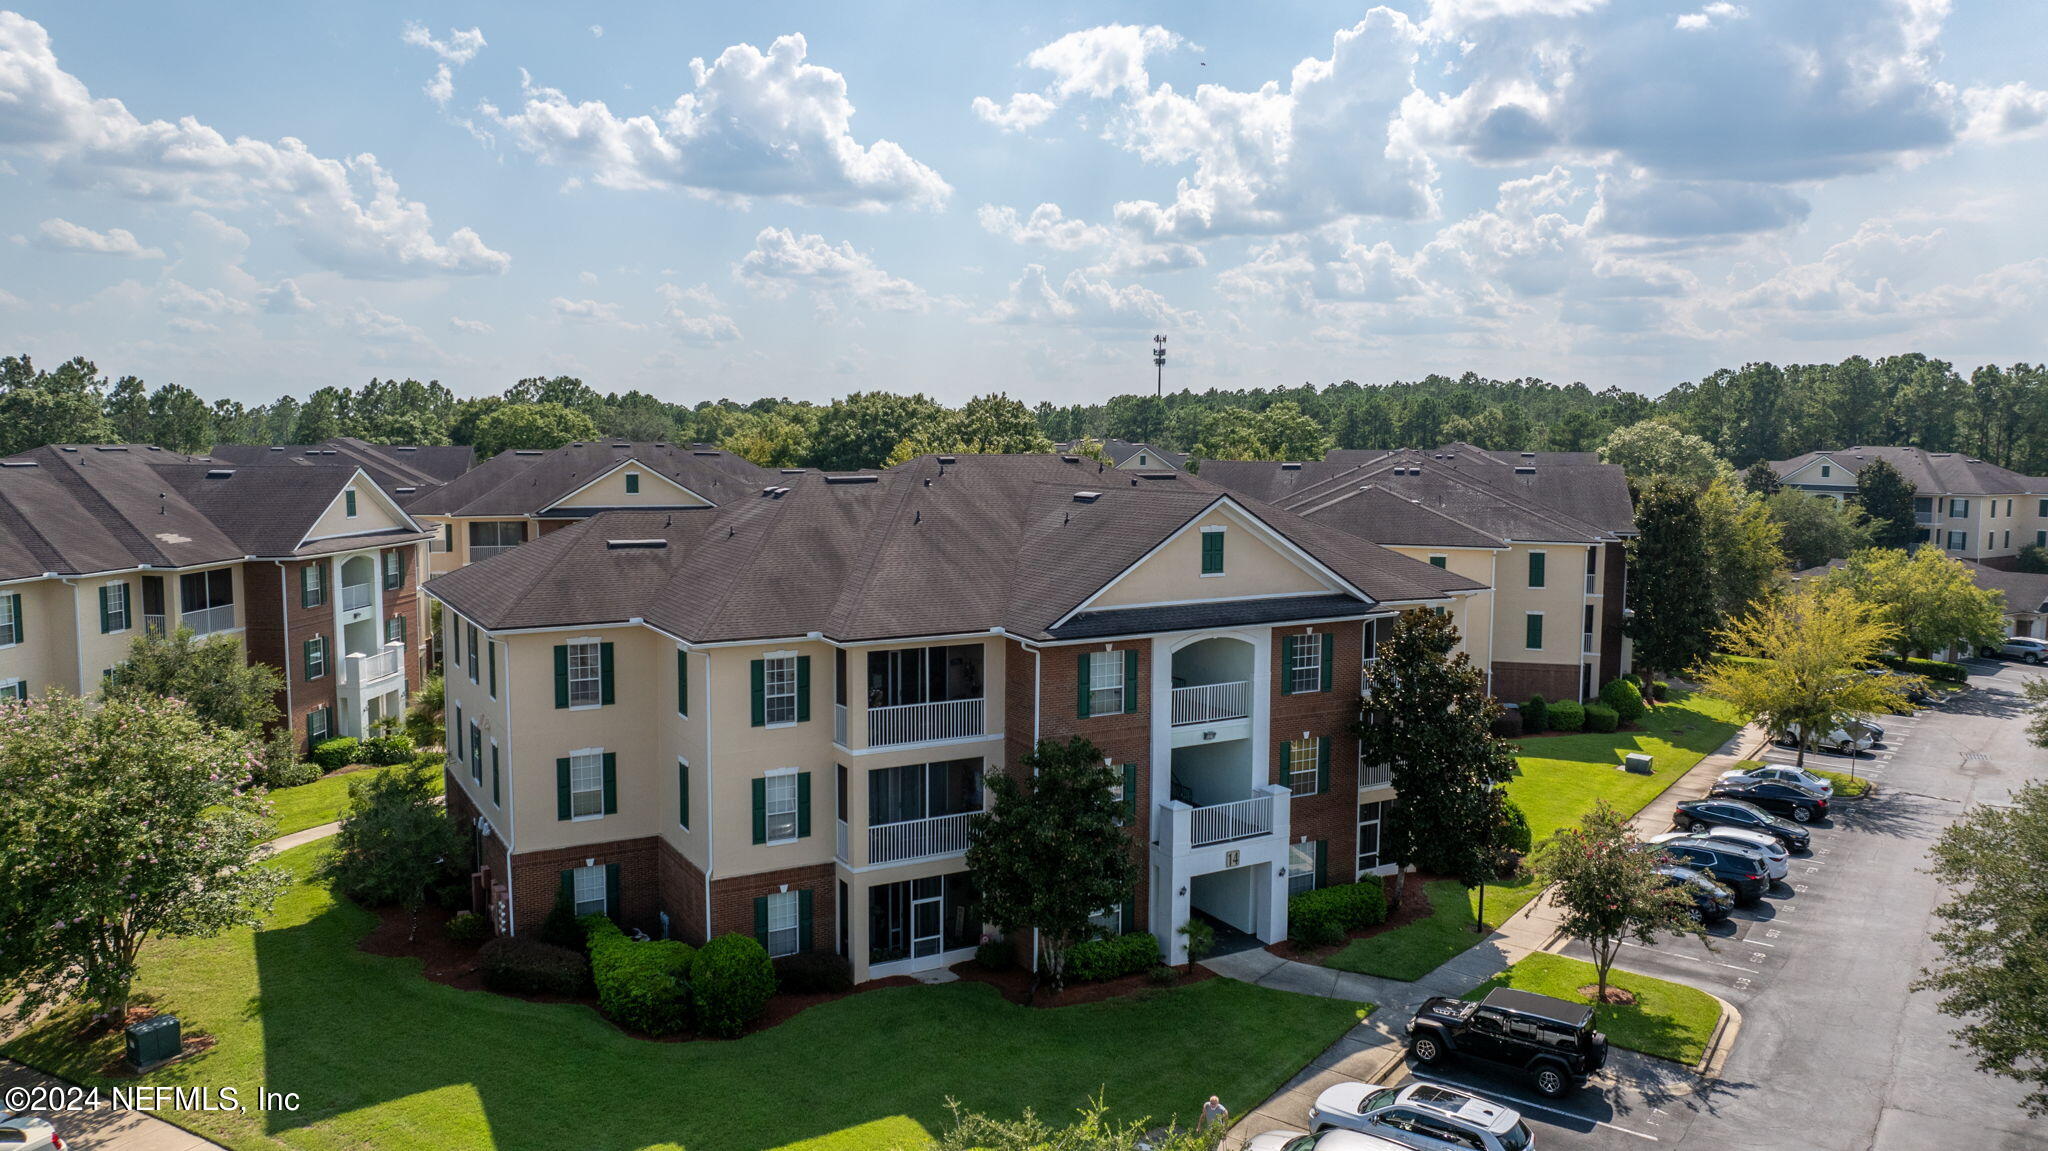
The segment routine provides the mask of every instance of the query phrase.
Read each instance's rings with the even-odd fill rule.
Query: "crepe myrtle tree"
[[[1631,941],[1650,946],[1664,933],[1684,930],[1705,936],[1694,912],[1691,895],[1670,883],[1656,870],[1663,860],[1661,854],[1644,848],[1626,817],[1601,799],[1574,827],[1565,827],[1536,847],[1533,871],[1548,890],[1549,901],[1562,912],[1560,927],[1565,935],[1588,945],[1596,971],[1596,1003],[1606,1004],[1609,973],[1623,943]]]
[[[0,704],[0,855],[0,1003],[12,1002],[19,1019],[51,1005],[82,999],[94,1004],[113,1027],[124,1023],[138,954],[154,938],[209,936],[258,922],[286,883],[282,872],[260,864],[259,846],[273,831],[271,815],[251,785],[256,746],[241,732],[203,724],[182,700],[130,697],[94,702],[54,690],[35,700]]]
[[[986,918],[1010,937],[1036,931],[1039,976],[1049,974],[1056,991],[1063,985],[1067,950],[1090,935],[1092,915],[1131,898],[1137,875],[1128,823],[1134,797],[1115,794],[1123,779],[1090,741],[1077,737],[1063,743],[1045,739],[1007,771],[990,774],[987,784],[994,801],[989,811],[974,816],[974,831],[966,858]]]

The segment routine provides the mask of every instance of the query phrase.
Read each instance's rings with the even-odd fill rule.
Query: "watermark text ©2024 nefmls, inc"
[[[0,1098],[0,1114],[55,1113],[88,1111],[106,1108],[154,1113],[171,1112],[244,1112],[253,1109],[260,1112],[297,1111],[300,1106],[300,1094],[259,1088],[250,1099],[239,1087],[187,1087],[164,1085],[143,1085],[107,1088],[55,1085],[8,1088]]]

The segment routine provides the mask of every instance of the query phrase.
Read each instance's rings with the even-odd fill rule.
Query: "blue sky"
[[[1149,387],[1151,334],[1170,335],[1169,386],[1268,386],[1467,371],[1659,390],[1724,365],[1923,350],[1963,365],[2037,359],[2048,306],[2048,228],[2036,203],[2048,160],[2048,6],[1909,0],[1420,0],[1394,6],[1034,5],[1027,24],[993,22],[975,5],[662,6],[31,4],[0,14],[0,347],[251,401],[390,375],[438,378],[462,394],[495,392],[523,375],[575,373],[602,390],[637,387],[680,402],[771,394],[820,400],[862,389],[923,390],[953,403],[990,389],[1064,404]]]

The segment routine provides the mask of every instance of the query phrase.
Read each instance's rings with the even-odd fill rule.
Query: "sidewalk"
[[[1264,987],[1376,1005],[1375,1010],[1289,1080],[1273,1096],[1240,1116],[1225,1139],[1225,1146],[1242,1146],[1251,1136],[1279,1127],[1306,1130],[1308,1106],[1323,1089],[1343,1081],[1381,1082],[1405,1056],[1405,1038],[1400,1029],[1424,999],[1437,995],[1459,996],[1532,952],[1561,950],[1564,942],[1557,932],[1558,913],[1540,894],[1477,944],[1414,982],[1363,975],[1285,959],[1260,948],[1202,961],[1216,973]],[[1631,821],[1641,835],[1667,831],[1680,799],[1698,794],[1710,780],[1759,749],[1767,736],[1753,725],[1735,734],[1721,750],[1705,757],[1648,804]]]

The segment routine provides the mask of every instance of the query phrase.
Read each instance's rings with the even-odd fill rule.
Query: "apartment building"
[[[1109,439],[1100,442],[1101,451],[1107,465],[1120,470],[1185,470],[1187,459],[1187,453],[1166,451],[1149,444],[1135,443],[1118,439]],[[1072,443],[1054,445],[1058,452],[1071,453],[1076,445]]]
[[[1178,472],[1118,473],[1076,456],[927,456],[876,474],[801,473],[701,512],[609,509],[426,584],[447,632],[448,805],[476,828],[481,884],[501,931],[530,931],[559,897],[694,941],[735,930],[759,936],[772,954],[835,950],[862,980],[942,966],[969,956],[984,934],[964,856],[989,774],[1013,768],[1040,739],[1088,738],[1112,769],[1141,877],[1127,899],[1101,910],[1104,925],[1153,932],[1176,963],[1186,957],[1179,927],[1197,913],[1266,941],[1284,937],[1289,893],[1387,871],[1377,837],[1389,791],[1383,773],[1360,773],[1356,737],[1362,663],[1375,630],[1405,607],[1441,608],[1486,590],[1479,582]]]
[[[353,437],[339,437],[308,445],[215,444],[207,455],[216,462],[249,465],[287,463],[302,466],[353,466],[361,468],[388,493],[403,503],[422,492],[456,479],[476,465],[474,449],[466,445],[378,445]]]
[[[1854,446],[1843,449],[1816,451],[1770,464],[1784,486],[1841,500],[1854,499],[1858,474],[1868,463],[1880,459],[1890,463],[1915,490],[1915,518],[1920,527],[1918,539],[1964,559],[2007,570],[2015,568],[2018,550],[2034,543],[2048,548],[2048,477],[2032,477],[1959,453],[1930,452],[1916,447]]]
[[[236,635],[250,658],[276,667],[285,678],[278,702],[293,730],[310,745],[333,735],[360,735],[403,710],[409,686],[419,682],[426,629],[417,593],[428,535],[366,471],[353,465],[230,464],[139,445],[52,445],[0,460],[0,693],[22,698],[55,686],[80,695],[95,690],[141,632],[188,628],[199,635]]]
[[[1452,610],[1472,660],[1489,671],[1491,692],[1507,702],[1518,702],[1538,693],[1549,699],[1592,699],[1605,682],[1631,669],[1630,644],[1623,632],[1626,592],[1625,540],[1634,534],[1632,503],[1622,470],[1586,453],[1496,452],[1455,443],[1431,450],[1331,451],[1323,461],[1285,462],[1204,461],[1201,477],[1485,585],[1491,595],[1458,597]]]
[[[701,445],[601,441],[575,442],[555,450],[505,450],[447,482],[405,496],[406,509],[437,534],[431,546],[431,573],[443,574],[610,509],[630,508],[676,512],[702,512],[752,495],[806,469],[767,470],[723,450]]]

